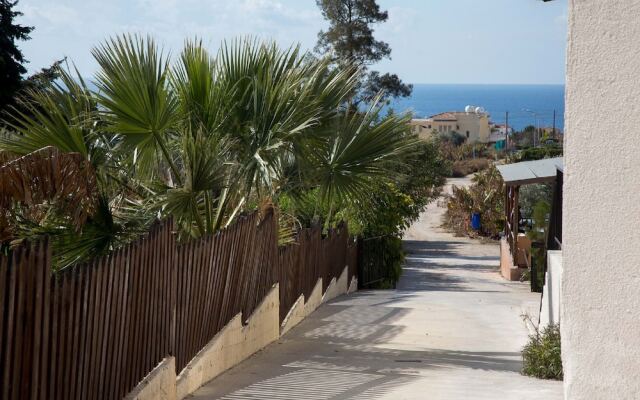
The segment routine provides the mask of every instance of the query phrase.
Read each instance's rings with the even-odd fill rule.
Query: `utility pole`
[[[554,108],[553,115],[553,139],[557,139],[556,132],[556,111]]]
[[[506,136],[505,141],[505,149],[508,153],[509,149],[509,113],[510,112],[506,111],[505,125],[505,132]]]
[[[521,110],[530,114],[534,117],[534,124],[535,122],[534,130],[532,134],[532,143],[533,147],[536,147],[536,139],[539,135],[540,131],[539,122],[537,113],[529,109],[523,109]]]

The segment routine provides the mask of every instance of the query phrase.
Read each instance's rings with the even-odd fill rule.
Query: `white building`
[[[640,165],[638,133],[640,120],[640,0],[570,0],[569,5],[569,35],[566,86],[566,119],[564,143],[564,178],[561,307],[561,327],[565,398],[571,400],[640,399],[640,245]]]

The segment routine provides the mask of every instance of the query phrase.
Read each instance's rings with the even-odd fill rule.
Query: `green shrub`
[[[561,356],[561,351],[560,330],[558,325],[549,325],[541,331],[537,331],[534,335],[530,335],[530,340],[522,350],[523,364],[522,374],[542,379],[563,380],[563,372]]]
[[[528,147],[521,150],[517,152],[510,156],[509,162],[512,163],[524,161],[528,161],[537,160],[548,158],[558,157],[563,155],[563,148],[561,144],[551,144],[538,147]]]
[[[478,143],[465,143],[457,145],[453,140],[444,140],[438,137],[435,141],[438,145],[442,157],[450,161],[459,161],[477,158],[487,158],[492,156],[492,152],[489,145]]]
[[[465,143],[466,139],[465,136],[457,132],[453,131],[454,132],[443,133],[439,134],[438,139],[442,142],[447,142],[457,147],[460,146]]]
[[[362,241],[362,251],[361,256],[364,257],[361,261],[365,268],[371,268],[380,274],[376,276],[383,279],[365,287],[368,289],[387,289],[394,288],[402,273],[402,268],[405,258],[405,252],[404,252],[401,238],[393,236],[386,236]]]
[[[403,233],[420,215],[429,203],[438,197],[449,173],[449,163],[442,157],[436,142],[422,141],[415,144],[412,150],[397,160],[393,167],[397,174],[392,181],[368,178],[365,182],[368,190],[359,192],[359,196],[336,202],[333,213],[328,203],[322,201],[319,188],[306,188],[283,191],[274,200],[278,205],[281,213],[295,217],[295,223],[290,224],[292,230],[319,223],[326,227],[335,225],[341,221],[347,221],[350,234],[363,238],[376,238],[378,245],[370,251],[384,249],[382,259],[376,259],[376,268],[381,263],[385,270],[382,275],[390,278],[376,286],[380,288],[392,287],[400,276],[404,255],[401,238]]]

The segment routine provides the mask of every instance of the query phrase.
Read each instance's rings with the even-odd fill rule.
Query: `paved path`
[[[536,313],[539,295],[530,293],[526,284],[505,282],[498,274],[498,246],[454,237],[438,228],[443,210],[435,202],[405,236],[409,256],[403,276],[396,291],[368,291],[337,299],[323,306],[275,344],[208,384],[193,395],[193,399],[273,400],[320,400],[427,399],[432,400],[473,399],[538,399],[553,400],[562,398],[562,383],[532,379],[517,373],[521,367],[519,351],[526,340],[527,332],[520,316],[525,312]],[[457,184],[467,184],[466,180],[450,180]]]

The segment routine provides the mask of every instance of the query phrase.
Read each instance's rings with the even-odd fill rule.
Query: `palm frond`
[[[97,193],[96,180],[93,168],[83,156],[77,153],[63,153],[52,147],[46,147],[0,166],[0,240],[6,239],[10,234],[13,217],[16,209],[27,209],[29,214],[35,216],[42,211],[37,207],[51,205],[69,217],[70,223],[78,231],[87,220],[95,211],[97,203]]]
[[[366,112],[346,113],[335,121],[335,125],[330,128],[323,145],[314,152],[308,150],[309,161],[313,168],[309,168],[315,176],[319,186],[322,200],[329,203],[331,208],[335,203],[351,201],[358,198],[366,198],[371,179],[378,181],[392,181],[397,174],[394,164],[414,147],[418,139],[407,131],[408,116],[399,116],[393,115],[380,119],[379,97]]]
[[[77,71],[75,78],[68,69],[58,68],[59,79],[43,90],[28,89],[19,99],[20,107],[11,109],[7,119],[8,125],[16,133],[0,138],[0,149],[23,156],[51,145],[63,152],[69,152],[81,154],[87,159],[91,159],[93,143],[97,140],[91,118],[93,113],[97,110],[97,105],[86,85]]]
[[[161,169],[163,165],[168,165],[173,176],[167,177],[168,181],[179,179],[174,157],[169,151],[167,144],[177,120],[178,101],[169,88],[168,81],[169,76],[168,59],[158,48],[153,39],[139,36],[126,35],[111,39],[93,50],[93,54],[100,67],[96,77],[97,97],[102,107],[107,130],[121,139],[120,145],[123,153],[131,155],[131,161],[139,173],[151,176],[164,173]]]

